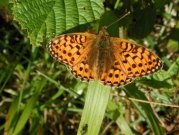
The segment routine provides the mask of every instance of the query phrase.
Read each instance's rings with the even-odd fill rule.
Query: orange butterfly
[[[163,64],[159,57],[147,49],[148,48],[143,47],[124,39],[115,37],[110,37],[107,31],[107,27],[103,27],[99,34],[97,35],[86,32],[84,33],[74,33],[61,35],[51,40],[48,46],[49,51],[52,56],[62,63],[64,63],[72,72],[75,76],[80,78],[83,80],[100,80],[104,84],[115,86],[119,86],[127,84],[133,81],[137,77],[141,77],[158,71],[162,68]]]

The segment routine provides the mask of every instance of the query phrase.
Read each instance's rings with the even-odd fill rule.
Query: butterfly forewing
[[[54,58],[63,63],[66,64],[75,76],[80,78],[83,80],[99,80],[105,84],[113,86],[119,86],[127,84],[133,81],[136,77],[140,77],[156,72],[162,68],[162,62],[159,57],[146,48],[138,45],[127,40],[113,37],[109,37],[107,32],[104,28],[100,31],[99,35],[95,35],[90,33],[74,33],[62,35],[55,38],[51,40],[48,46],[48,49],[50,53]]]
[[[122,51],[118,54],[115,55],[119,55],[116,58],[123,63],[124,66],[126,70],[128,78],[129,77],[141,77],[155,72],[161,69],[163,65],[162,62],[157,55],[151,52],[151,51],[144,47],[140,46],[136,44],[123,39],[117,38],[112,38],[114,46],[117,46],[114,48],[117,48],[121,50]]]
[[[75,65],[82,61],[86,56],[87,53],[88,55],[90,48],[90,47],[88,44],[89,41],[93,40],[93,35],[92,33],[89,39],[88,36],[89,38],[88,34],[84,33],[71,33],[73,34],[68,34],[59,36],[51,40],[48,46],[48,49],[50,53],[54,58],[67,65],[70,66],[70,67]]]

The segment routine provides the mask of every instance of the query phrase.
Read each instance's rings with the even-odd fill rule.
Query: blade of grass
[[[22,113],[18,121],[14,131],[13,135],[16,135],[22,130],[26,123],[33,109],[33,108],[37,101],[39,95],[41,91],[45,85],[46,84],[46,80],[41,80],[43,81],[38,82],[40,81],[35,82],[37,83],[33,85],[35,85],[36,91],[33,96],[29,100],[26,105],[23,112]]]
[[[15,97],[11,105],[6,118],[5,128],[5,132],[7,132],[7,135],[9,135],[13,133],[14,127],[14,125],[13,127],[15,120],[14,121],[15,117],[15,116],[17,113],[17,109],[19,105],[19,100],[20,96],[16,96],[18,97]]]
[[[80,125],[78,129],[78,134],[76,135],[98,135],[100,130],[101,125],[105,112],[108,101],[110,94],[110,90],[112,89],[108,86],[105,86],[100,83],[101,82],[95,81],[91,81],[88,86],[88,89],[86,97],[84,109],[82,115],[81,122],[80,120]]]

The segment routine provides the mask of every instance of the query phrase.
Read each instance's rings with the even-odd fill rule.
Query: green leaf
[[[170,39],[167,45],[167,49],[172,52],[177,52],[179,49],[179,41],[178,41],[171,39]]]
[[[98,135],[105,112],[107,105],[110,93],[111,88],[108,86],[106,86],[102,85],[99,81],[91,81],[90,83],[89,81],[88,89],[86,97],[84,109],[82,115],[81,122],[80,120],[80,125],[78,129],[78,135]]]
[[[133,13],[133,22],[130,27],[129,32],[132,37],[138,38],[142,38],[146,36],[152,31],[155,21],[156,15],[156,11],[155,6],[151,4],[151,5],[148,6],[141,10],[137,10],[137,11]]]
[[[155,5],[157,9],[162,8],[167,4],[169,4],[170,1],[166,0],[154,0]]]
[[[171,78],[174,74],[175,76],[179,71],[179,58],[177,58],[175,62],[174,61],[168,70],[167,73]]]
[[[33,45],[38,45],[42,42],[44,37],[51,38],[55,36],[80,24],[84,24],[99,19],[104,11],[103,6],[102,0],[50,0],[21,0],[21,1],[14,3],[13,10],[14,19],[18,22],[22,28],[27,30],[29,39]]]

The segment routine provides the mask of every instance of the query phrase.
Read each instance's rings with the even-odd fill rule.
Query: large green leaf
[[[103,4],[101,0],[22,0],[13,4],[13,10],[14,20],[15,20],[19,23],[22,28],[27,30],[28,36],[30,40],[33,45],[38,45],[42,42],[44,37],[50,38],[54,37],[54,36],[72,28],[80,24],[84,24],[99,19],[104,11],[103,6]]]

